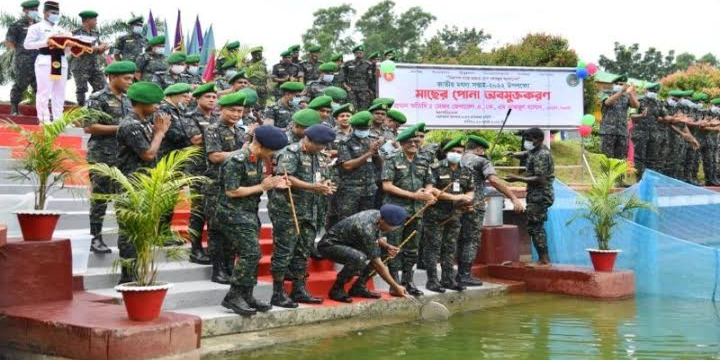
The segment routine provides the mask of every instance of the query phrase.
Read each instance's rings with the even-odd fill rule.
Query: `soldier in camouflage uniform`
[[[246,88],[249,88],[250,84],[249,80],[247,78],[244,70],[240,70],[238,71],[232,70],[231,73],[234,73],[232,77],[227,78],[227,84],[229,87],[225,89],[218,92],[218,96],[222,97],[223,95],[239,91]],[[246,113],[250,113],[249,111]],[[256,102],[257,100],[253,101]]]
[[[214,81],[215,81],[217,90],[221,93],[229,93],[231,88],[230,79],[238,74],[237,63],[235,59],[231,59],[223,63],[222,66],[219,66],[216,71]]]
[[[159,72],[163,72],[167,70],[168,66],[165,60],[164,49],[165,35],[159,35],[148,40],[146,51],[136,58],[136,67],[137,65],[136,79],[140,81],[152,81],[155,73]]]
[[[485,152],[490,146],[489,142],[484,138],[474,135],[469,135],[463,156],[460,164],[472,173],[475,184],[475,191],[473,204],[464,211],[460,219],[461,225],[460,235],[458,240],[457,259],[458,268],[456,282],[465,286],[481,286],[483,282],[472,276],[472,266],[477,254],[480,244],[485,212],[485,182],[487,181],[495,188],[511,200],[516,213],[524,212],[524,206],[510,189],[498,179],[492,162],[486,157]]]
[[[407,212],[400,206],[390,204],[386,204],[378,210],[366,210],[349,217],[335,224],[322,238],[318,245],[319,250],[323,257],[345,266],[339,273],[329,293],[329,298],[336,301],[350,303],[353,299],[345,292],[344,287],[358,271],[362,271],[367,266],[371,266],[391,287],[392,293],[404,296],[409,296],[406,289],[395,281],[390,274],[388,269],[381,260],[381,249],[385,250],[390,256],[398,255],[400,248],[389,244],[383,235],[394,231],[405,222],[408,216]],[[363,279],[357,279],[352,288],[359,287],[358,282]]]
[[[29,26],[42,19],[38,13],[39,0],[29,0],[22,3],[23,12],[23,16],[11,25],[8,29],[6,36],[5,45],[10,49],[15,51],[13,61],[14,79],[14,83],[10,93],[11,115],[20,115],[18,107],[22,99],[22,95],[30,85],[33,89],[33,93],[37,93],[37,88],[34,65],[39,50],[26,50],[23,45]]]
[[[87,103],[89,109],[98,110],[108,115],[104,117],[86,119],[84,130],[91,135],[87,144],[87,163],[104,163],[110,166],[117,166],[117,142],[116,137],[119,121],[129,115],[132,106],[126,94],[127,90],[133,82],[133,78],[136,68],[134,62],[124,61],[115,61],[104,70],[110,80],[108,86],[104,89],[91,95]],[[91,197],[90,208],[90,232],[93,237],[90,250],[95,253],[110,253],[111,251],[104,243],[102,237],[102,228],[108,202]],[[116,188],[109,178],[100,176],[90,172],[91,194],[111,194],[116,192]]]
[[[331,117],[332,111],[332,97],[324,95],[315,98],[308,104],[308,108],[317,111],[320,115],[322,124],[323,124],[331,128],[335,126],[334,118]]]
[[[326,154],[331,161],[329,165],[330,177],[331,181],[336,184],[340,182],[339,177],[339,168],[337,163],[338,151],[340,143],[353,134],[349,121],[354,112],[354,107],[350,104],[344,104],[335,109],[332,115],[335,120],[336,125],[333,129],[336,135],[335,141],[327,146]],[[326,217],[324,227],[326,231],[333,225],[338,222],[337,200],[337,196],[334,194],[327,199],[328,204],[325,217]]]
[[[309,82],[319,80],[320,78],[319,68],[321,64],[318,58],[321,48],[320,46],[315,45],[308,47],[308,58],[309,59],[300,63],[300,67],[302,70],[304,75],[303,79],[305,84],[308,84]]]
[[[141,16],[131,18],[127,23],[130,29],[128,34],[118,37],[115,43],[113,52],[115,60],[126,60],[135,62],[137,59],[143,52],[147,45],[147,41],[143,35],[143,17]]]
[[[369,61],[364,59],[364,45],[359,45],[352,49],[356,59],[344,63],[342,69],[343,79],[343,87],[349,92],[349,100],[359,109],[368,109],[375,96],[371,87],[374,86],[375,74],[375,70]]]
[[[337,67],[338,71],[334,74],[334,78],[333,82],[334,86],[341,87],[339,88],[344,88],[343,83],[344,85],[345,79],[342,69],[344,62],[343,55],[340,53],[336,53],[331,56],[330,61],[335,63]]]
[[[463,151],[461,135],[448,142],[443,148],[447,158],[431,165],[432,171],[432,181],[438,201],[426,211],[424,218],[424,235],[422,239],[424,246],[423,255],[427,273],[427,279],[426,288],[431,291],[443,293],[447,289],[459,291],[465,290],[465,286],[458,284],[455,279],[454,264],[457,246],[457,239],[460,233],[462,209],[473,205],[475,187],[471,171],[460,164]],[[437,267],[438,260],[441,265],[442,273],[440,282],[438,282]],[[443,194],[440,189],[446,189]]]
[[[700,125],[705,115],[702,102],[708,98],[707,94],[696,92],[692,94],[692,101],[690,105],[688,116],[690,120],[686,125],[691,133],[698,142],[699,146],[696,150],[695,148],[688,149],[685,159],[684,176],[681,180],[696,186],[700,186],[699,182],[697,178],[699,167],[701,151],[704,146],[706,146],[706,133],[700,130]]]
[[[289,184],[283,176],[263,176],[265,162],[269,161],[275,151],[284,147],[286,142],[281,131],[271,126],[263,126],[257,129],[255,138],[249,146],[233,153],[223,164],[220,169],[219,185],[220,189],[213,221],[222,225],[214,232],[217,238],[230,253],[238,259],[233,269],[230,289],[222,302],[222,306],[244,316],[255,315],[257,311],[264,312],[269,311],[272,306],[253,297],[253,290],[257,282],[257,271],[261,255],[258,240],[260,225],[258,218],[259,203],[262,193],[274,189],[286,189]]]
[[[200,55],[194,54],[187,56],[185,61],[187,68],[184,74],[185,74],[188,80],[186,81],[193,86],[193,88],[204,83],[200,69],[199,65],[200,59]]]
[[[267,121],[272,119],[272,124],[277,127],[284,129],[289,125],[293,114],[299,109],[299,105],[300,99],[299,95],[305,86],[298,82],[285,82],[279,87],[282,92],[282,97],[277,100],[276,103],[266,109],[264,116],[264,123],[269,124]]]
[[[671,147],[669,165],[668,165],[670,176],[681,180],[685,178],[686,169],[685,164],[687,152],[694,148],[695,149],[701,147],[699,143],[688,129],[687,124],[693,121],[690,116],[692,112],[691,108],[692,102],[687,97],[692,96],[693,91],[671,91],[668,96],[680,99],[676,106],[672,106],[668,107],[668,114],[673,123],[671,126],[671,140],[670,145]]]
[[[718,144],[717,139],[717,132],[709,129],[710,124],[717,116],[712,112],[712,108],[705,108],[703,111],[703,118],[700,125],[700,132],[703,133],[705,139],[704,143],[699,150],[702,161],[705,184],[707,186],[716,186],[720,185],[717,178],[717,161],[716,157]],[[702,101],[706,104],[710,102],[709,98]]]
[[[336,187],[330,182],[323,151],[326,145],[334,140],[335,135],[332,129],[319,124],[319,116],[314,110],[306,109],[294,114],[295,121],[316,124],[306,129],[305,136],[301,142],[289,145],[278,154],[275,175],[287,176],[293,189],[292,193],[299,230],[295,226],[292,210],[287,191],[278,190],[271,192],[268,208],[273,226],[273,251],[271,261],[271,271],[273,279],[273,293],[271,304],[279,307],[290,308],[298,307],[298,303],[320,304],[324,300],[313,296],[306,290],[306,273],[308,261],[318,230],[317,214],[319,214],[320,198],[332,194]],[[285,278],[292,280],[292,290],[289,299],[283,288]]]
[[[244,113],[244,105],[237,105],[245,102],[245,94],[239,92],[224,96],[218,102],[220,109],[220,116],[218,122],[209,126],[205,132],[205,150],[208,161],[208,169],[206,175],[210,180],[205,195],[206,218],[213,219],[213,214],[219,191],[219,187],[217,183],[219,166],[232,155],[232,152],[241,149],[244,142],[243,133],[236,128]],[[229,280],[229,274],[233,266],[233,259],[230,249],[225,248],[217,234],[223,225],[222,223],[215,223],[211,221],[208,225],[208,248],[213,267],[211,281],[223,284],[227,284]]]
[[[532,128],[526,131],[527,139],[523,145],[527,156],[526,172],[524,176],[512,174],[507,176],[506,181],[519,181],[527,183],[526,207],[527,219],[527,230],[533,244],[539,256],[539,264],[547,267],[550,263],[548,252],[546,235],[544,224],[547,219],[547,211],[554,201],[553,183],[555,178],[554,171],[554,164],[550,150],[543,144],[544,134],[540,128]]]
[[[301,45],[297,44],[293,45],[291,45],[287,50],[290,54],[291,58],[291,62],[299,67],[300,67],[301,62],[299,57],[300,53]]]
[[[623,75],[616,77],[613,81],[612,95],[605,94],[602,98],[602,121],[600,126],[601,142],[601,150],[608,158],[622,159],[626,159],[628,147],[627,140],[627,124],[628,110],[630,107],[635,108],[639,107],[635,92],[635,87],[627,84],[627,75]]]
[[[170,118],[166,115],[155,115],[155,109],[162,100],[164,96],[162,89],[155,84],[147,82],[137,82],[129,87],[127,95],[132,104],[132,110],[126,117],[121,120],[117,131],[118,167],[126,176],[132,175],[137,170],[144,167],[154,167],[157,161],[161,144],[170,126]],[[119,256],[123,259],[132,259],[136,257],[136,252],[132,243],[128,239],[121,235],[118,239]],[[134,280],[125,267],[122,273],[119,283],[130,282]],[[119,221],[120,233],[122,234],[124,224]]]
[[[308,82],[305,87],[303,94],[312,100],[313,99],[324,94],[324,91],[329,87],[333,86],[334,75],[337,70],[337,66],[333,62],[324,63],[318,67],[319,74],[317,79]]]
[[[651,158],[655,159],[652,153],[658,145],[658,136],[654,134],[661,132],[660,124],[657,119],[658,104],[656,100],[656,92],[659,87],[659,83],[655,86],[646,88],[646,93],[639,101],[640,106],[637,114],[633,114],[630,118],[633,123],[631,138],[633,142],[634,152],[634,166],[636,170],[636,175],[638,180],[641,178]]]
[[[278,98],[282,95],[282,85],[286,82],[298,82],[303,84],[303,74],[299,65],[292,63],[291,51],[287,50],[281,53],[281,61],[273,66],[271,74],[271,79],[275,85],[274,95]]]
[[[227,56],[220,54],[217,59],[215,64],[216,68],[223,68],[224,64],[228,61],[233,61],[237,62],[236,58],[240,45],[239,41],[234,41],[227,43],[224,47]]]
[[[75,80],[77,103],[81,106],[85,105],[86,94],[88,90],[88,82],[92,87],[92,91],[96,92],[106,87],[107,83],[102,69],[102,65],[105,61],[102,56],[103,52],[107,50],[109,44],[104,44],[99,42],[100,33],[96,30],[98,13],[91,11],[84,11],[79,14],[82,20],[82,27],[73,31],[72,35],[87,38],[93,47],[93,51],[90,55],[86,53],[78,57],[72,57],[70,64],[70,69]]]
[[[382,160],[379,154],[380,143],[379,139],[370,136],[370,124],[373,116],[367,111],[362,111],[353,115],[349,122],[354,132],[339,144],[337,164],[339,168],[339,186],[337,194],[338,214],[338,221],[362,211],[375,208],[375,197],[377,190],[377,168],[381,168]]]
[[[401,151],[392,155],[384,162],[381,179],[385,196],[384,203],[392,203],[403,207],[410,214],[415,214],[426,204],[432,204],[436,201],[432,193],[432,181],[431,162],[426,158],[418,155],[419,149],[419,139],[415,136],[417,131],[416,127],[410,127],[397,136],[396,141],[401,145]],[[397,246],[414,231],[418,231],[416,236],[406,243],[399,255],[389,263],[390,272],[394,279],[399,280],[398,273],[402,269],[402,279],[401,283],[407,290],[410,295],[419,296],[424,294],[415,285],[413,281],[414,273],[413,269],[417,261],[417,249],[423,234],[423,226],[422,213],[409,224],[394,232],[388,234],[388,243]]]
[[[269,94],[268,85],[268,79],[269,77],[267,67],[262,55],[263,47],[255,47],[250,50],[251,55],[251,59],[246,63],[245,68],[246,74],[250,83],[254,86],[258,96],[258,100],[255,109],[258,111],[262,111],[267,104]]]
[[[181,83],[189,83],[190,77],[185,73],[186,67],[185,63],[186,59],[185,53],[181,52],[173,52],[167,59],[167,61],[169,68],[163,71],[158,71],[153,75],[152,82],[156,83],[164,89],[174,84]]]

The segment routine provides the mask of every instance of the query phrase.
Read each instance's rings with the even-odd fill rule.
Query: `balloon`
[[[592,127],[587,125],[582,125],[578,127],[578,131],[581,137],[587,137],[591,135],[592,131]]]
[[[386,60],[380,63],[380,68],[381,72],[386,73],[384,74],[393,73],[396,68],[396,64],[391,60]]]
[[[586,79],[588,76],[588,71],[585,69],[577,69],[576,72],[577,77],[581,79]]]
[[[383,76],[386,81],[390,82],[394,80],[395,76],[393,73],[385,73]]]
[[[596,120],[594,115],[590,114],[587,114],[583,116],[581,122],[582,125],[592,126],[595,122]]]
[[[586,66],[586,69],[589,75],[592,76],[596,73],[598,69],[596,64],[592,63],[588,63]]]
[[[581,60],[579,62],[578,60],[577,67],[579,69],[586,69],[586,65],[587,66],[585,62]]]

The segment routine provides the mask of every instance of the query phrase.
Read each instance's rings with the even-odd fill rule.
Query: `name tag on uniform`
[[[257,175],[257,171],[248,171],[247,174],[249,176],[253,176]]]
[[[367,163],[371,163],[372,162],[372,158],[368,158],[366,161]]]
[[[234,136],[227,136],[226,135],[225,140],[234,140]]]
[[[405,165],[398,165],[397,164],[396,169],[405,169],[408,167]]]
[[[460,183],[456,181],[454,183],[453,181],[452,190],[454,192],[459,192],[461,190]]]
[[[450,177],[450,175],[441,175],[440,174],[439,179],[449,179]]]
[[[318,183],[322,181],[322,176],[321,172],[315,172],[315,182]]]
[[[302,165],[308,167],[312,166],[311,165],[311,163],[309,162],[302,162]]]

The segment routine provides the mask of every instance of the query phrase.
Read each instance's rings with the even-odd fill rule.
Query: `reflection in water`
[[[434,323],[415,322],[350,333],[339,337],[292,344],[250,354],[231,356],[226,360],[247,359],[329,360],[420,359],[460,360],[503,359],[553,360],[588,359],[720,359],[720,323],[713,303],[654,297],[642,297],[635,299],[616,301],[601,301],[536,294],[515,294],[507,306],[453,316],[448,322]]]

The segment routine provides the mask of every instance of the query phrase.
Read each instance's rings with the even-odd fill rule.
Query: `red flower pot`
[[[586,249],[589,253],[595,271],[604,272],[612,272],[614,267],[615,262],[618,254],[622,250],[606,250],[590,249]]]
[[[30,210],[32,211],[21,211],[15,212],[20,226],[24,241],[48,241],[52,240],[53,234],[61,213],[52,211]]]
[[[115,290],[122,294],[127,313],[130,320],[137,321],[150,321],[155,319],[159,316],[164,299],[168,290],[173,285],[168,283],[158,283],[152,286],[138,286],[133,283],[127,283],[115,286]]]

